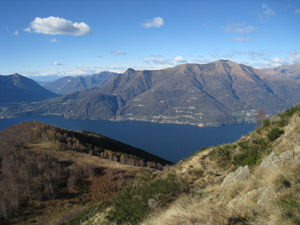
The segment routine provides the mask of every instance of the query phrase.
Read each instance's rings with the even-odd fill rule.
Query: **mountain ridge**
[[[17,73],[10,75],[0,75],[0,99],[1,103],[6,102],[26,102],[39,101],[51,98],[57,97],[60,96],[44,88],[34,81],[28,78]]]
[[[49,114],[62,115],[67,118],[80,119],[136,120],[164,123],[174,123],[204,126],[216,126],[224,124],[251,122],[255,120],[256,111],[264,109],[267,114],[274,115],[295,104],[300,101],[300,82],[279,77],[267,76],[260,71],[251,67],[226,60],[219,60],[208,64],[183,64],[175,67],[159,70],[137,70],[129,69],[125,72],[114,77],[102,87],[88,89],[51,100],[27,105],[21,105],[15,112],[7,111],[2,111],[2,115],[9,113],[13,115],[40,114],[45,115]]]
[[[78,91],[88,88],[99,87],[104,85],[112,78],[118,74],[116,73],[105,71],[99,73],[91,75],[85,76],[75,76],[77,77],[69,76],[63,77],[54,81],[50,82],[46,82],[42,84],[42,86],[58,94],[67,94]]]

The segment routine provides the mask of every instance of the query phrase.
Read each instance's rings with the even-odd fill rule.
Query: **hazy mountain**
[[[32,80],[19,74],[14,74],[12,75],[4,76],[0,76],[0,103],[13,102],[28,102],[39,101],[60,96],[44,88]]]
[[[100,72],[100,73],[88,76],[79,76],[73,77],[71,76],[63,77],[57,80],[50,82],[43,83],[42,85],[46,88],[56,93],[61,94],[66,94],[82,90],[86,88],[90,88],[103,86],[104,85],[113,77],[117,75],[116,73],[108,72]]]
[[[300,80],[300,65],[299,63],[295,63],[295,64],[279,66],[280,67],[270,68],[264,68],[259,70],[266,74],[269,75],[277,77],[285,78],[295,80]]]
[[[124,120],[139,120],[168,123],[181,123],[199,125],[216,125],[252,121],[256,115],[256,111],[263,108],[267,114],[275,114],[300,102],[300,82],[278,77],[268,76],[251,67],[225,60],[221,60],[206,64],[185,64],[162,70],[152,70],[136,71],[130,68],[123,74],[118,75],[102,87],[76,92],[62,97],[28,105],[21,105],[16,112],[2,110],[1,116],[9,114],[49,114],[62,115],[68,118]]]
[[[52,82],[56,80],[61,78],[62,76],[63,75],[58,75],[54,74],[52,75],[41,75],[29,76],[31,75],[27,76],[27,77],[33,80],[42,85],[44,83]]]

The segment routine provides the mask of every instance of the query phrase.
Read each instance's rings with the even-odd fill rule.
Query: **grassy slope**
[[[186,179],[190,181],[193,188],[190,192],[182,196],[164,210],[159,212],[155,212],[146,219],[142,224],[239,224],[300,224],[300,179],[299,175],[300,165],[300,152],[294,151],[295,146],[300,146],[300,107],[298,106],[270,120],[270,124],[267,120],[263,126],[257,129],[234,144],[215,147],[199,153],[193,156],[186,161],[176,165],[174,169],[176,173],[187,177]],[[225,186],[220,185],[224,178],[230,171],[234,171],[240,165],[250,165],[251,175],[243,181],[236,180]],[[291,153],[293,158],[282,163],[271,166],[263,167],[259,165],[271,151],[279,154],[281,153],[286,154]],[[274,132],[280,128],[284,133],[274,139]],[[195,172],[200,170],[203,172],[199,178]],[[245,157],[236,157],[241,154]],[[255,148],[260,151],[257,154]],[[256,153],[256,158],[252,157]]]
[[[141,182],[139,189],[133,186],[129,187],[129,191],[121,193],[109,206],[100,209],[90,215],[84,224],[103,224],[115,222],[119,224],[171,225],[178,224],[246,224],[300,224],[300,152],[296,150],[300,143],[300,105],[285,112],[270,120],[265,121],[264,125],[235,143],[210,148],[197,153],[166,170],[156,178],[147,182]],[[225,185],[221,185],[229,173],[236,171],[239,167],[243,168],[249,164],[250,172],[249,176],[245,176],[243,180],[235,180]],[[279,163],[262,167],[261,164],[272,152],[291,157]],[[171,175],[177,189],[166,192],[158,188],[148,194],[143,193],[149,191],[149,187],[154,186],[158,183],[162,186],[166,186]],[[146,204],[142,205],[145,209],[143,211],[135,208],[135,198],[144,201],[154,199],[159,203],[153,209]],[[126,193],[130,193],[125,205],[119,204],[118,198],[122,198]],[[119,215],[124,211],[128,212],[123,217]],[[116,212],[120,213],[116,216]]]

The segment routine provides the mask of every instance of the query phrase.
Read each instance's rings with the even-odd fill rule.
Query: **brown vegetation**
[[[0,179],[0,223],[21,224],[27,224],[29,220],[42,220],[43,217],[54,216],[61,213],[68,215],[68,211],[75,212],[80,212],[86,207],[110,199],[127,183],[131,181],[136,175],[150,170],[146,168],[137,173],[138,169],[134,170],[132,165],[145,166],[144,159],[126,153],[126,151],[132,151],[130,146],[119,143],[100,135],[71,131],[37,122],[26,122],[8,128],[0,133],[0,164],[1,168]],[[128,165],[121,166],[120,161]],[[55,203],[61,206],[54,207]],[[103,159],[99,158],[101,154]]]

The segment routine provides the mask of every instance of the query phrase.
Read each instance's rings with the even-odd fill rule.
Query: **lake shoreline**
[[[66,119],[61,116],[30,116],[5,119],[0,119],[0,131],[10,126],[21,122],[35,120],[64,128],[74,130],[89,131],[101,134],[116,140],[144,150],[150,153],[174,162],[177,162],[195,152],[200,151],[202,147],[208,147],[232,142],[237,140],[243,135],[244,135],[255,129],[255,123],[249,123],[226,125],[215,127],[202,127],[186,124],[157,123],[146,121],[121,121],[99,120],[80,120]]]

